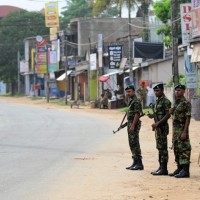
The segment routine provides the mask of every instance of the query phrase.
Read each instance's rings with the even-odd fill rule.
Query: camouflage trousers
[[[132,123],[132,120],[130,123],[128,120],[128,124],[127,128],[128,132],[128,136],[129,146],[132,154],[132,158],[135,159],[140,159],[142,158],[141,153],[141,151],[139,139],[139,133],[141,126],[141,121],[138,122],[134,130],[134,133],[132,134],[130,134],[129,130]]]
[[[189,164],[190,162],[191,150],[191,146],[190,142],[189,135],[187,136],[186,140],[181,140],[181,135],[184,129],[184,126],[174,126],[173,131],[174,131],[173,136],[173,143],[175,159],[176,163],[177,163],[181,165]]]
[[[169,128],[168,124],[164,124],[166,125],[161,125],[160,130],[161,131],[159,134],[157,130],[155,130],[156,147],[158,150],[159,158],[159,162],[163,162],[167,163],[168,161],[168,143],[167,136],[169,132]]]

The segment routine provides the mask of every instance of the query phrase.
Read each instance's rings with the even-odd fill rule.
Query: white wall
[[[168,83],[168,82],[172,77],[172,59],[153,64],[148,66],[148,80],[155,83],[155,82],[159,82]],[[178,65],[179,63],[179,74],[185,74],[184,65],[184,58],[183,56],[179,56]],[[146,74],[144,77],[142,74],[142,79],[144,79],[146,78]]]

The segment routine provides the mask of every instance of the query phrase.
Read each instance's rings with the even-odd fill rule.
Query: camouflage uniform
[[[183,140],[183,141],[180,139],[184,129],[186,118],[188,115],[190,118],[191,114],[191,103],[186,100],[183,96],[181,100],[176,100],[174,105],[173,122],[173,141],[175,160],[176,162],[181,165],[189,164],[190,163],[191,147],[189,136],[189,132],[187,132],[187,136],[186,140]]]
[[[163,122],[159,127],[161,131],[161,133],[157,133],[159,132],[155,129],[156,143],[156,148],[158,149],[159,155],[159,162],[162,163],[167,163],[168,161],[168,147],[167,136],[169,132],[169,126],[167,122]],[[169,110],[171,106],[171,102],[166,98],[164,94],[160,97],[160,98],[156,100],[155,108],[154,109],[159,121],[166,115]]]
[[[142,103],[142,104],[143,109],[146,105],[146,101],[147,89],[145,88],[140,88],[137,90],[137,94],[139,95],[140,100]]]
[[[141,159],[142,158],[141,153],[140,145],[139,140],[139,133],[141,126],[141,120],[138,120],[137,124],[136,125],[134,130],[134,134],[131,134],[129,131],[130,128],[134,118],[135,113],[142,113],[142,107],[140,99],[137,98],[135,94],[132,98],[131,102],[129,104],[129,108],[127,114],[128,125],[127,127],[128,133],[128,137],[130,149],[132,153],[132,158],[135,160]]]

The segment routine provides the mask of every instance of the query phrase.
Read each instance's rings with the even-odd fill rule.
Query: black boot
[[[136,165],[130,168],[130,170],[143,170],[144,168],[143,164],[141,159],[137,159],[136,161]]]
[[[181,171],[176,175],[173,177],[180,178],[189,178],[190,177],[190,173],[189,170],[190,164],[187,164],[183,165],[183,167]]]
[[[128,170],[136,165],[136,159],[134,159],[132,165],[128,167],[125,168]]]
[[[169,176],[174,176],[178,174],[179,174],[179,173],[182,169],[182,164],[181,166],[178,162],[177,167],[177,168],[173,173],[169,173]]]
[[[162,161],[160,170],[156,171],[157,172],[152,172],[152,175],[168,175],[167,164],[167,162],[163,162]]]
[[[158,166],[160,167],[156,170],[151,172],[151,174],[157,173],[161,168],[161,165]]]
[[[151,172],[151,174],[152,174],[159,171],[161,168],[161,156],[159,154],[159,161],[158,159],[159,163],[159,168],[158,169]]]

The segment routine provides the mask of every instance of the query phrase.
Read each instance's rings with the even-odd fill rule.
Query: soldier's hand
[[[154,129],[158,127],[158,123],[154,123],[153,125],[152,123],[152,129]]]
[[[130,134],[134,134],[134,127],[131,126],[129,130]]]
[[[181,141],[186,140],[187,136],[187,133],[185,132],[184,131],[181,135],[181,140],[183,140]]]
[[[170,108],[169,110],[169,114],[173,114],[174,110],[174,108]]]

